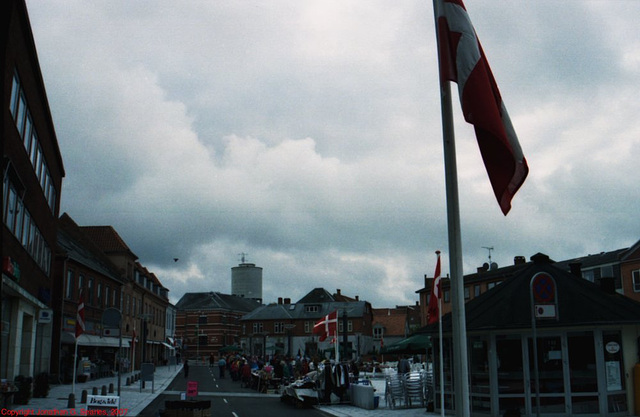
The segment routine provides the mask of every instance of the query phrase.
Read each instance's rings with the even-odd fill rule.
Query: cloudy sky
[[[187,291],[231,291],[231,268],[240,262],[240,253],[248,253],[247,260],[263,268],[263,297],[268,303],[280,296],[297,300],[316,286],[357,296],[381,307],[415,303],[426,274],[433,276],[436,249],[443,251],[443,274],[448,273],[446,205],[433,9],[430,0],[218,1],[28,0],[27,4],[66,173],[60,208],[81,225],[113,225],[140,259],[169,289],[174,303]],[[530,167],[530,175],[514,199],[510,214],[503,216],[491,190],[471,126],[463,122],[456,95],[454,99],[464,268],[468,274],[491,257],[500,265],[511,264],[514,256],[542,252],[557,260],[628,247],[640,239],[640,99],[640,2],[636,0],[526,1],[468,0],[466,5],[502,93]]]

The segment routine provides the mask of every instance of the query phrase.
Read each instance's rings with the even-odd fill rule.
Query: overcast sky
[[[65,168],[61,206],[79,225],[113,225],[145,267],[157,274],[175,304],[185,292],[208,291],[231,292],[231,268],[240,263],[240,252],[263,269],[263,295],[266,303],[287,296],[294,302],[316,286],[369,300],[375,308],[416,303],[426,275],[433,276],[436,250],[443,251],[443,275],[449,272],[444,171],[434,22],[431,0],[231,1],[27,0],[27,4],[47,93]],[[468,274],[487,261],[490,247],[493,261],[503,266],[512,263],[514,256],[542,252],[557,260],[628,247],[640,239],[640,29],[640,0],[571,1],[544,0],[528,1],[467,0],[466,5],[495,76],[531,170],[515,199],[510,214],[503,216],[491,190],[471,126],[463,121],[456,95],[454,99],[464,268]]]

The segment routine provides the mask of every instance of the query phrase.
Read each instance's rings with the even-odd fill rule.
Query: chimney
[[[356,301],[359,301],[359,295],[356,295],[355,298]]]
[[[283,303],[283,299],[282,297],[278,297],[278,305],[282,305]]]
[[[569,266],[571,274],[578,278],[582,278],[581,265],[581,263],[579,262],[575,262],[573,263],[569,263]]]
[[[284,304],[288,305],[291,304],[291,299],[289,298],[284,298]]]
[[[341,289],[337,289],[336,292],[337,290],[337,295],[340,296],[341,294]]]
[[[526,258],[523,256],[515,256],[514,259],[514,265],[522,265],[526,263]]]
[[[609,294],[614,294],[616,293],[615,288],[615,278],[613,277],[603,277],[599,279],[600,288],[604,293]]]

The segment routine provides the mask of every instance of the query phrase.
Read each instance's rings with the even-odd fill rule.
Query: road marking
[[[223,400],[225,403],[226,405],[228,403],[225,397]]]
[[[238,415],[234,412],[232,412],[232,413],[234,417],[238,417]]]
[[[234,397],[257,398],[276,398],[281,396],[278,394],[262,394],[257,392],[253,393],[249,392],[245,393],[221,392],[206,392],[198,391],[198,397],[206,396],[219,397]],[[168,395],[179,395],[185,391],[171,391],[167,390],[162,393]]]

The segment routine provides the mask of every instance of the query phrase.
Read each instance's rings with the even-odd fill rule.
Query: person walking
[[[224,379],[226,364],[226,360],[221,356],[218,362],[219,370],[219,375],[220,379]]]
[[[185,378],[188,378],[189,372],[189,365],[188,360],[185,360],[184,367],[184,374]]]
[[[215,360],[214,355],[215,354],[211,353],[209,359],[209,366],[212,367],[214,366],[214,362]]]

